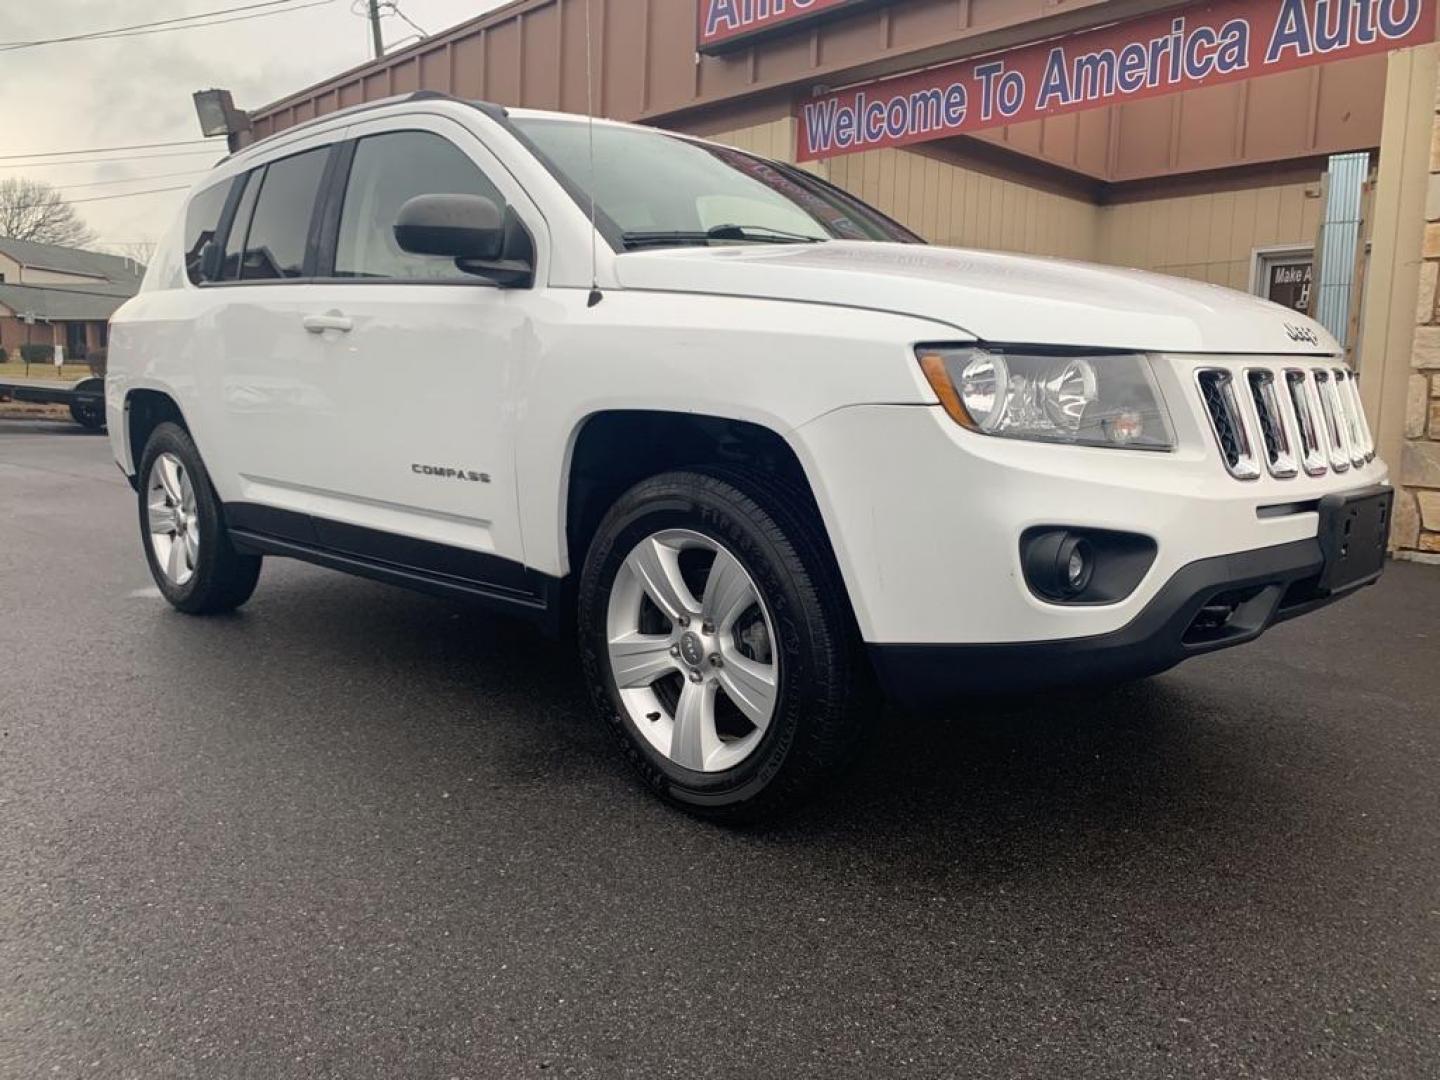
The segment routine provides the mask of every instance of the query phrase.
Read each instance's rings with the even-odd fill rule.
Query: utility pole
[[[374,59],[381,59],[384,54],[384,45],[381,30],[379,0],[368,0],[368,11],[371,28]]]

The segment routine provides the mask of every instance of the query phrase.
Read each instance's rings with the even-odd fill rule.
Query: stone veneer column
[[[1370,252],[1367,268],[1358,364],[1361,393],[1381,457],[1387,462],[1397,495],[1391,545],[1396,556],[1440,564],[1440,408],[1440,316],[1440,214],[1440,48],[1427,46],[1390,53]]]
[[[1397,479],[1405,490],[1401,492],[1402,507],[1396,518],[1398,548],[1440,558],[1440,324],[1440,292],[1436,292],[1440,277],[1440,90],[1433,103],[1425,227],[1414,337],[1404,416],[1404,436]]]

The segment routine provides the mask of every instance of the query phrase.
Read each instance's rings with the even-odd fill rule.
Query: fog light
[[[1076,596],[1084,592],[1089,585],[1094,571],[1094,556],[1089,542],[1079,536],[1068,536],[1061,543],[1057,554],[1056,577],[1061,584],[1061,591],[1067,596]]]
[[[1032,592],[1041,599],[1060,604],[1094,604],[1113,603],[1129,595],[1139,583],[1154,561],[1157,549],[1154,540],[1141,535],[1089,528],[1069,528],[1062,526],[1036,526],[1022,533],[1020,545],[1021,564],[1025,579]]]

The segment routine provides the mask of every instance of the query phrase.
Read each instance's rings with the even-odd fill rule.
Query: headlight
[[[1147,358],[1143,354],[1064,351],[1055,352],[991,347],[920,347],[917,352],[923,371],[951,418],[975,432],[1005,437],[1096,446],[1170,450],[1174,445],[1172,430]]]

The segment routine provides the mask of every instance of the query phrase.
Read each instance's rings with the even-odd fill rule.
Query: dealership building
[[[1440,129],[1437,125],[1437,0],[587,0],[568,0],[517,1],[250,113],[255,138],[366,101],[426,89],[508,105],[596,114],[694,133],[805,166],[880,208],[933,243],[1057,256],[1152,270],[1248,291],[1313,315],[1344,342],[1357,368],[1370,421],[1400,490],[1393,543],[1409,557],[1440,562],[1440,327],[1435,305],[1440,253]]]

